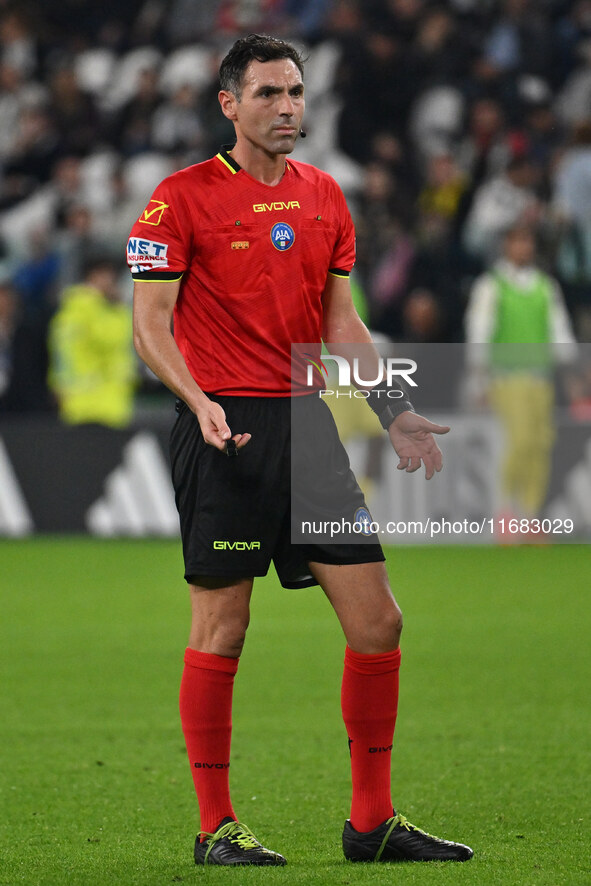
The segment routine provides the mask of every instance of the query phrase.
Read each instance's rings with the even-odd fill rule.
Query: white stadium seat
[[[143,47],[131,51],[119,59],[113,70],[111,79],[101,104],[107,110],[115,110],[123,105],[134,96],[137,90],[140,73],[147,69],[158,68],[162,62],[162,54],[156,49],[149,47]]]
[[[77,81],[81,89],[99,97],[103,95],[108,87],[115,64],[115,54],[106,48],[97,48],[83,51],[76,56],[74,65]]]
[[[204,45],[190,45],[176,50],[167,57],[163,65],[160,78],[160,85],[164,93],[171,94],[184,85],[190,85],[198,90],[202,89],[212,81],[214,74],[212,70],[212,63],[214,59],[214,52]]]

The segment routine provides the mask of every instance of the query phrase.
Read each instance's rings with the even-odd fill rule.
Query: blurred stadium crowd
[[[141,212],[154,186],[171,171],[205,159],[232,140],[232,131],[217,105],[218,64],[235,37],[255,30],[282,36],[306,48],[307,140],[298,145],[296,157],[331,172],[344,189],[357,227],[358,257],[353,283],[362,314],[372,329],[393,339],[414,342],[461,341],[468,293],[476,277],[496,258],[502,233],[517,221],[536,228],[541,265],[560,280],[578,339],[588,341],[591,334],[591,0],[138,0],[46,0],[38,2],[0,0],[0,413],[56,409],[48,361],[58,361],[52,376],[59,376],[59,348],[68,334],[50,333],[52,319],[68,297],[103,285],[104,305],[129,304],[131,287],[123,259],[129,228]],[[142,389],[150,391],[150,378],[143,376]]]

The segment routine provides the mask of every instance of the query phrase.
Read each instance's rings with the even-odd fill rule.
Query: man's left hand
[[[442,469],[442,454],[433,436],[435,434],[447,434],[451,427],[438,425],[415,413],[407,411],[397,416],[388,429],[388,433],[392,444],[400,459],[397,469],[411,473],[417,471],[423,462],[425,469],[425,475],[427,480]]]

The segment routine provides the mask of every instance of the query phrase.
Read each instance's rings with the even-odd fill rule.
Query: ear
[[[218,98],[223,113],[229,120],[234,121],[237,119],[236,108],[237,100],[235,95],[231,92],[221,90],[218,94]]]

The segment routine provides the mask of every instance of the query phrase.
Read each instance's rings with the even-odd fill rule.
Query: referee
[[[390,759],[397,708],[402,617],[391,591],[377,537],[362,543],[292,545],[290,531],[291,344],[330,342],[332,353],[345,355],[351,341],[372,350],[368,362],[378,368],[370,337],[352,306],[348,277],[354,262],[354,229],[342,192],[332,178],[312,166],[287,159],[300,135],[304,108],[303,60],[292,45],[271,37],[252,35],[237,41],[221,63],[219,100],[222,112],[235,125],[236,143],[207,161],[179,171],[161,182],[132,230],[127,249],[134,285],[134,338],[139,356],[177,396],[177,418],[170,438],[173,479],[180,518],[186,580],[191,590],[192,621],[180,693],[180,712],[200,813],[201,829],[193,849],[196,864],[237,865],[284,865],[283,856],[262,846],[234,812],[229,790],[232,690],[249,619],[249,604],[255,576],[265,575],[272,560],[284,588],[320,585],[334,608],[347,641],[342,689],[342,712],[349,739],[353,791],[351,813],[343,832],[344,855],[352,861],[465,860],[473,856],[470,847],[436,838],[414,826],[393,809],[390,791]],[[424,465],[427,479],[441,469],[442,455],[432,435],[448,431],[418,415],[407,400],[381,397],[378,385],[367,395],[400,458],[398,467],[411,473]],[[365,504],[325,404],[313,393],[297,399],[313,412],[314,425],[329,455],[322,478],[323,488],[343,518],[352,519]]]

